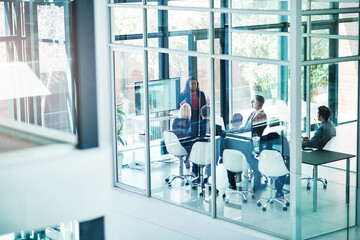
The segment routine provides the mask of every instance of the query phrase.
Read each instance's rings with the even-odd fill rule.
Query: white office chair
[[[188,177],[193,177],[190,175],[184,175],[183,171],[184,165],[184,161],[183,163],[184,157],[188,156],[186,151],[179,141],[177,137],[174,133],[166,131],[163,131],[163,136],[166,148],[168,152],[172,155],[176,157],[180,160],[179,167],[179,175],[171,175],[165,179],[165,183],[166,181],[170,187],[171,185],[174,180],[180,178],[178,179],[184,180],[186,181],[186,185],[189,185],[189,182]]]
[[[290,120],[290,114],[289,109],[285,101],[281,100],[277,100],[275,104],[276,108],[276,115],[279,119],[281,121],[285,122],[289,122]]]
[[[323,148],[323,150],[335,150],[332,148],[336,147],[337,143],[336,144],[337,139],[335,135],[334,137],[329,140]],[[314,171],[313,169],[313,173],[312,177],[303,178],[300,180],[307,180],[307,182],[306,189],[309,190],[311,189],[310,184],[312,181],[313,183],[314,175]],[[323,184],[323,188],[326,189],[328,184],[327,179],[323,178],[318,178],[317,181],[321,182]]]
[[[199,183],[193,186],[197,187],[196,186],[200,187],[200,191],[199,196],[202,197],[204,196],[204,189],[205,187],[203,173],[204,167],[209,164],[211,164],[211,151],[210,142],[195,142],[193,146],[192,147],[189,158],[190,161],[198,165],[200,169],[198,179],[199,177]]]
[[[278,151],[274,150],[264,150],[260,153],[259,160],[259,171],[271,179],[272,186],[270,198],[262,198],[257,201],[257,206],[261,207],[261,201],[266,201],[262,208],[263,211],[266,211],[266,207],[271,203],[276,202],[280,203],[283,207],[283,209],[285,212],[290,205],[290,202],[285,198],[277,198],[274,196],[275,186],[275,181],[281,176],[288,174],[289,172],[284,163],[282,155]]]
[[[228,171],[236,173],[237,180],[241,179],[241,175],[242,173],[245,179],[246,178],[245,182],[245,186],[244,190],[238,190],[226,189],[226,190],[223,196],[224,201],[227,203],[230,201],[230,196],[238,194],[242,196],[243,202],[246,203],[247,199],[246,195],[250,193],[254,200],[255,196],[252,191],[248,191],[248,183],[247,174],[243,174],[244,173],[242,172],[247,173],[249,166],[243,153],[239,151],[231,149],[225,149],[223,152],[223,163],[225,167]]]

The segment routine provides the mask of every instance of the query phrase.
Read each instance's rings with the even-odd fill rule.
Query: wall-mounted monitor
[[[164,112],[178,109],[179,104],[180,90],[180,80],[179,76],[174,78],[171,78],[155,80],[150,80],[148,85],[149,87],[149,113],[160,113]],[[144,115],[144,82],[135,82],[135,109],[136,115]]]

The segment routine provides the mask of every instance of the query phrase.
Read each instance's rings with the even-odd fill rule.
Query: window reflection
[[[25,68],[30,71],[21,78],[23,82],[11,89],[16,92],[27,91],[27,94],[14,94],[2,101],[1,116],[12,120],[24,122],[58,130],[71,134],[75,133],[76,129],[74,117],[75,113],[74,106],[74,96],[71,59],[72,59],[70,31],[71,20],[69,17],[70,6],[65,0],[62,4],[53,5],[42,3],[31,3],[27,1],[9,1],[0,3],[0,19],[3,19],[0,29],[0,61],[3,66],[12,62],[16,62],[22,65],[21,69],[13,69],[13,74],[20,74]],[[9,76],[2,80],[6,82],[10,81],[14,82],[11,76],[2,74],[2,77]],[[12,38],[1,38],[5,35]],[[35,82],[38,83],[37,87],[33,87]],[[34,12],[29,12],[31,7]],[[36,79],[36,81],[32,83],[32,79]],[[3,91],[7,86],[3,86]],[[42,92],[38,91],[43,88]]]

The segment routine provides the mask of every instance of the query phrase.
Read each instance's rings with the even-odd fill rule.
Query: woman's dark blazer
[[[197,91],[199,98],[200,103],[199,106],[199,111],[191,109],[192,114],[191,118],[191,122],[198,122],[200,119],[200,110],[205,104],[206,106],[206,99],[205,95],[203,91],[197,90]],[[182,92],[180,95],[180,100],[179,102],[180,104],[184,102],[188,103],[191,107],[192,106],[191,99],[191,92]]]

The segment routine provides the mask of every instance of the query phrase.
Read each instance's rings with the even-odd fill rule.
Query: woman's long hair
[[[191,88],[190,86],[192,81],[195,80],[197,83],[197,90],[199,90],[199,85],[198,81],[195,77],[191,76],[190,76],[186,82],[186,83],[183,93],[185,94],[189,94],[191,92]]]

